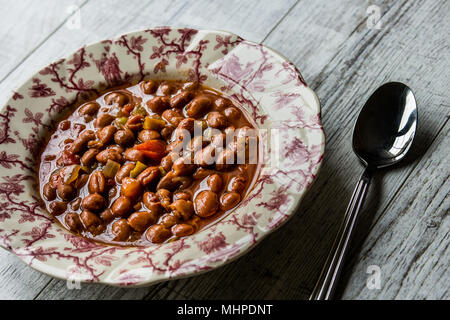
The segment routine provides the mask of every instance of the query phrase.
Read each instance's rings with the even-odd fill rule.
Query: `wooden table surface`
[[[0,299],[300,299],[307,298],[319,274],[362,168],[351,148],[351,136],[356,117],[371,92],[384,82],[397,81],[406,83],[414,90],[419,108],[419,128],[416,141],[406,160],[390,170],[380,170],[374,179],[338,290],[338,296],[344,299],[449,299],[449,190],[449,145],[450,1],[426,0],[420,1],[396,0],[254,0],[202,1],[40,0],[0,0],[4,9],[0,13],[0,98],[3,106],[13,90],[40,68],[86,44],[134,30],[163,25],[228,30],[250,40],[265,44],[282,53],[298,67],[309,86],[315,90],[321,101],[324,127],[327,139],[325,156],[321,171],[298,211],[287,225],[271,235],[245,256],[223,267],[199,276],[161,283],[147,288],[129,289],[82,283],[81,290],[68,290],[65,281],[57,280],[31,269],[9,252],[0,249]],[[371,266],[378,266],[380,270],[380,288],[370,288],[366,285]]]

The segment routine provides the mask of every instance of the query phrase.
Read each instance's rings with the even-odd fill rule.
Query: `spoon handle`
[[[356,186],[337,235],[326,261],[324,268],[323,268],[318,281],[310,297],[310,300],[330,300],[335,289],[336,285],[343,263],[351,238],[358,215],[366,194],[371,178],[373,170],[368,167],[365,170]]]

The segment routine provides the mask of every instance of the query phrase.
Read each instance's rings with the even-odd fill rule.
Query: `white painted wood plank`
[[[42,0],[38,1],[32,0],[2,0],[1,3],[0,19],[1,23],[0,34],[0,38],[2,42],[2,49],[0,52],[0,79],[3,79],[12,69],[18,65],[38,46],[59,27],[65,23],[75,10],[83,4],[84,0]]]
[[[49,277],[24,265],[16,256],[6,250],[0,249],[0,299],[33,299],[36,295],[48,282]]]

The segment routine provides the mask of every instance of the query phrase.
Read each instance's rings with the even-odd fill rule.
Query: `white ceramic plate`
[[[248,251],[264,237],[284,223],[293,214],[320,167],[325,145],[324,133],[321,126],[319,101],[313,91],[307,87],[297,69],[281,55],[262,45],[250,42],[228,32],[161,27],[127,34],[114,39],[102,41],[82,48],[70,56],[49,65],[37,73],[17,90],[0,113],[0,244],[35,269],[58,278],[95,282],[124,286],[143,286],[170,279],[193,275],[221,266]],[[36,173],[37,157],[45,137],[62,115],[69,111],[72,104],[106,87],[143,78],[197,80],[220,90],[242,105],[260,128],[265,158],[258,179],[246,199],[231,213],[213,225],[193,235],[171,243],[145,247],[119,247],[103,245],[69,233],[59,225],[41,208],[36,185]]]

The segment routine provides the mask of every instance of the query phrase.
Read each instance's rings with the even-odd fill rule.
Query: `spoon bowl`
[[[370,97],[364,106],[358,117],[354,130],[353,137],[353,150],[362,162],[367,166],[371,166],[379,168],[391,165],[402,159],[406,154],[412,144],[416,132],[418,115],[416,102],[412,90],[407,86],[398,82],[391,82],[383,85],[376,90]]]
[[[334,243],[318,281],[314,289],[310,299],[321,300],[326,300],[331,298],[335,288],[359,213],[365,198],[372,175],[376,169],[394,164],[404,158],[411,146],[416,132],[418,115],[416,102],[413,93],[409,87],[399,82],[390,82],[379,87],[370,97],[362,109],[357,119],[353,134],[353,150],[366,167],[353,193]]]

